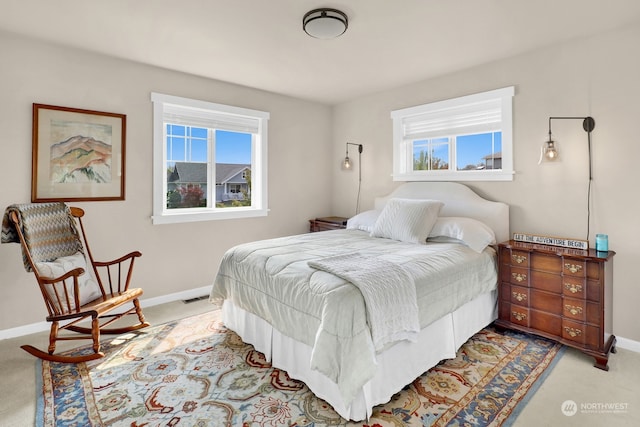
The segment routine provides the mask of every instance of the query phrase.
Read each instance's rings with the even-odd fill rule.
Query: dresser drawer
[[[524,286],[529,286],[529,270],[525,268],[510,267],[510,271],[509,280],[512,284]]]
[[[602,331],[599,327],[572,321],[567,319],[563,319],[562,326],[562,335],[564,339],[574,342],[588,348],[595,349],[601,348],[603,344],[603,336]]]
[[[499,272],[499,279],[504,282],[510,282],[511,280],[511,269],[510,265],[506,264],[502,264],[504,265],[500,265]]]
[[[509,263],[513,266],[528,268],[529,264],[530,253],[525,251],[511,250],[510,253]]]
[[[563,316],[574,320],[581,321],[585,321],[586,317],[586,301],[578,299],[570,298],[564,298],[562,305],[562,312]]]
[[[590,301],[586,301],[586,317],[585,319],[587,323],[597,325],[602,325],[603,321],[603,306],[599,303]]]
[[[514,304],[518,304],[526,306],[529,304],[530,297],[529,294],[529,288],[512,285],[510,291],[510,301]]]
[[[562,324],[562,337],[567,340],[575,342],[581,345],[585,345],[586,331],[586,325],[581,323],[570,321],[566,319],[563,319]]]
[[[553,255],[548,255],[540,253],[531,253],[530,266],[532,269],[554,273],[559,274],[562,270],[562,262],[560,257]]]
[[[602,299],[602,286],[600,282],[581,278],[577,278],[569,276],[564,276],[562,284],[562,294],[566,297],[581,299],[585,299],[591,301],[599,303]]]
[[[529,326],[529,310],[528,308],[512,304],[511,303],[509,317],[510,315],[510,322],[516,324],[527,327]]]
[[[587,293],[586,290],[586,280],[569,276],[564,278],[562,286],[562,293],[564,296],[568,296],[576,298],[586,298]]]
[[[499,292],[499,296],[501,301],[505,301],[507,302],[511,301],[511,284],[509,283],[502,282],[500,283]]]
[[[530,328],[538,330],[556,336],[561,336],[562,332],[562,317],[558,315],[550,314],[552,313],[530,309]]]
[[[587,280],[587,285],[586,296],[587,300],[597,302],[602,302],[603,296],[603,286],[601,282],[591,280]]]
[[[502,300],[501,300],[499,304],[499,312],[498,314],[500,319],[504,321],[510,322],[511,316],[511,304]]]
[[[603,267],[601,263],[595,262],[587,262],[586,269],[586,274],[589,279],[598,280],[604,279],[603,278]]]
[[[531,271],[531,287],[542,290],[555,293],[559,295],[562,293],[562,276],[552,273],[534,270],[535,271]]]
[[[566,276],[586,277],[586,262],[582,260],[573,259],[569,258],[564,258],[562,274]]]
[[[531,289],[531,298],[530,307],[534,309],[550,313],[559,316],[562,314],[562,297],[558,294],[551,293],[534,289]]]

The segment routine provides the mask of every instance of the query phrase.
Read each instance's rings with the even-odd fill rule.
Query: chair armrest
[[[82,267],[78,267],[71,270],[61,276],[54,278],[44,276],[40,276],[40,279],[43,284],[52,284],[56,283],[61,282],[69,278],[74,276],[78,277],[86,272]]]
[[[94,261],[94,265],[97,267],[103,267],[122,263],[124,261],[134,258],[142,256],[141,252],[137,251],[133,251],[119,258],[109,261]]]
[[[39,284],[47,307],[49,311],[50,316],[71,315],[78,312],[80,308],[79,283],[79,277],[85,273],[85,269],[81,267],[77,267],[58,277],[54,277],[38,276]]]
[[[93,264],[99,283],[105,293],[112,294],[126,292],[129,288],[134,263],[135,259],[143,255],[138,251],[134,251],[117,259],[111,261],[103,262],[94,261]],[[103,268],[98,270],[101,266]]]

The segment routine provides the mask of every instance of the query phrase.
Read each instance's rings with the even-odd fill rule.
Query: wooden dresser
[[[595,367],[608,371],[609,352],[615,353],[616,338],[612,333],[612,272],[614,251],[597,252],[593,249],[581,250],[512,241],[499,244],[499,319],[494,323],[499,327],[514,329],[550,338],[595,357]]]
[[[310,232],[314,232],[331,230],[342,229],[346,228],[346,225],[348,218],[344,217],[330,216],[332,217],[322,217],[310,220],[309,219],[310,227]]]

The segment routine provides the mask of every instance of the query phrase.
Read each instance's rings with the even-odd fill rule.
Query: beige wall
[[[1,128],[0,207],[30,201],[32,102],[127,114],[126,171],[126,201],[92,202],[75,203],[87,211],[86,221],[94,254],[97,258],[112,259],[131,250],[140,250],[144,255],[137,263],[134,279],[145,291],[145,298],[157,297],[211,285],[222,254],[231,246],[241,242],[308,231],[308,218],[330,214],[330,179],[325,179],[331,163],[331,111],[329,107],[252,89],[35,42],[0,33],[0,118]],[[239,220],[213,221],[171,225],[152,225],[152,107],[149,96],[152,91],[271,112],[269,127],[269,203],[271,211],[268,217]],[[3,244],[0,248],[0,331],[43,321],[46,312],[34,278],[22,268],[19,246]]]
[[[609,234],[609,247],[617,252],[614,261],[614,334],[640,343],[640,332],[636,317],[640,295],[636,262],[640,259],[640,200],[637,196],[640,179],[640,150],[638,121],[640,117],[640,56],[636,54],[640,40],[640,25],[630,28],[537,51],[439,78],[372,95],[336,106],[334,110],[334,158],[343,157],[345,141],[363,144],[363,209],[371,209],[374,196],[388,194],[398,183],[392,182],[392,124],[389,114],[391,110],[513,85],[516,90],[514,101],[514,166],[516,173],[512,182],[476,182],[467,184],[483,196],[510,204],[511,231],[586,239],[588,168],[587,134],[583,130],[581,121],[553,121],[552,128],[562,150],[563,162],[557,165],[537,165],[540,147],[548,133],[548,116],[593,116],[597,124],[593,133],[593,176],[590,241],[593,246],[596,232]],[[337,164],[332,164],[335,184],[332,204],[335,214],[352,215],[357,185],[356,176],[340,171]]]
[[[555,121],[553,127],[564,157],[561,165],[537,166],[539,147],[546,137],[548,116],[592,115],[596,121],[593,142],[594,173],[590,241],[600,232],[609,234],[610,248],[617,252],[614,262],[614,334],[640,343],[640,333],[634,317],[640,296],[634,264],[640,252],[640,225],[636,214],[640,209],[636,186],[640,180],[638,132],[635,125],[640,115],[640,57],[635,53],[640,42],[640,25],[600,36],[561,45],[359,99],[332,108],[261,91],[34,42],[0,33],[0,109],[2,154],[0,207],[29,200],[31,163],[31,104],[35,102],[127,114],[127,196],[124,202],[79,203],[87,212],[94,252],[106,259],[136,248],[143,252],[135,277],[150,298],[210,285],[223,251],[239,242],[307,231],[307,218],[329,214],[349,216],[354,214],[358,174],[341,172],[339,165],[347,141],[364,144],[363,161],[362,209],[372,208],[374,196],[388,194],[398,183],[392,182],[391,110],[512,85],[517,89],[514,101],[514,166],[517,171],[513,181],[468,183],[479,194],[511,204],[511,231],[584,238],[586,234],[587,158],[586,136],[579,121]],[[151,225],[152,175],[151,105],[148,97],[152,91],[269,111],[269,196],[271,212],[267,218],[155,226]],[[22,270],[18,245],[0,245],[0,330],[43,321],[44,308],[32,277]]]

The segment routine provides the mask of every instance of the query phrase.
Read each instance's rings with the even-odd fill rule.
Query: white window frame
[[[499,89],[393,111],[390,113],[393,121],[393,181],[513,181],[513,144],[512,99],[514,95],[514,86]],[[472,133],[495,132],[502,132],[502,168],[498,170],[494,169],[472,170],[455,170],[455,150],[450,150],[450,170],[413,170],[413,141],[422,138],[451,137]],[[472,117],[470,125],[465,124],[461,117]]]
[[[152,224],[163,224],[266,216],[268,212],[267,195],[267,163],[268,121],[271,115],[267,112],[156,93],[151,93],[151,100],[153,104],[153,209]],[[167,151],[165,117],[176,111],[188,121],[193,120],[195,124],[208,119],[212,115],[225,118],[232,122],[257,121],[257,132],[252,133],[252,173],[251,206],[215,208],[215,177],[210,177],[208,184],[213,198],[211,207],[201,208],[168,209],[166,204],[167,184],[166,169]]]

